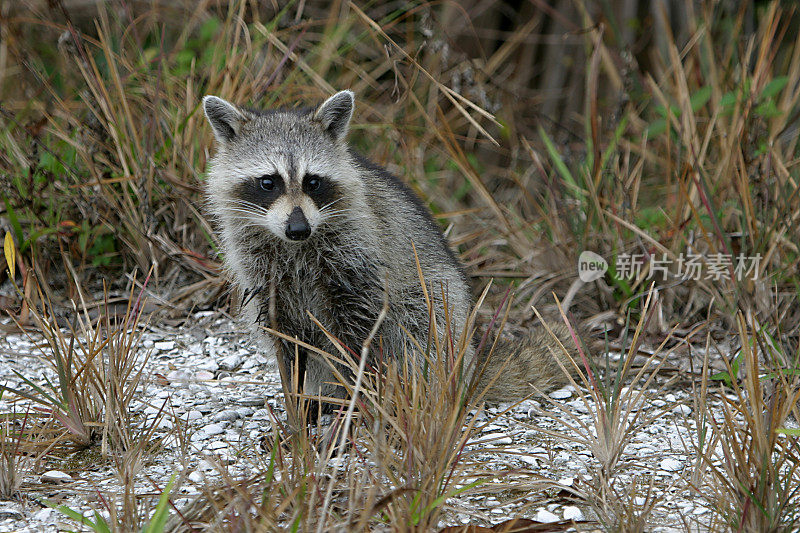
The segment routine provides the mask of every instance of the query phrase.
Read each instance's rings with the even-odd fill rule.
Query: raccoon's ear
[[[240,131],[241,127],[247,119],[241,111],[235,106],[225,100],[215,96],[208,95],[203,98],[203,106],[205,115],[214,132],[215,137],[220,143],[224,144],[232,141]]]
[[[326,100],[315,112],[313,116],[313,120],[320,122],[324,129],[330,133],[336,142],[342,141],[346,136],[353,111],[354,105],[354,93],[348,89],[337,93]]]

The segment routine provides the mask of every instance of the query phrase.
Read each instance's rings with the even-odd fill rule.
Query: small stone
[[[240,417],[239,413],[233,409],[227,409],[216,414],[212,418],[213,422],[234,421]]]
[[[9,507],[0,507],[0,519],[5,519],[20,520],[24,517],[23,513],[16,509]]]
[[[155,342],[153,347],[157,350],[162,351],[168,351],[174,349],[175,345],[175,341],[162,341],[160,342]]]
[[[674,472],[683,469],[683,463],[673,458],[669,457],[664,459],[660,463],[660,468],[668,472]]]
[[[645,497],[634,497],[633,502],[634,504],[638,506],[644,506],[647,500]]]
[[[544,509],[540,509],[536,516],[536,521],[543,523],[551,523],[559,521],[559,517],[551,512]]]
[[[563,510],[563,516],[565,520],[571,520],[580,521],[584,520],[584,516],[582,512],[578,507],[574,506],[566,506]]]
[[[188,475],[188,479],[192,482],[196,484],[198,484],[202,483],[205,477],[202,472],[198,471],[193,471]]]
[[[527,464],[532,468],[538,468],[538,462],[536,458],[530,455],[521,455],[517,457],[519,458],[519,460]]]
[[[267,408],[263,408],[255,411],[251,416],[252,420],[268,420],[270,417],[270,412]]]
[[[511,438],[507,435],[503,433],[491,433],[489,434],[480,436],[478,440],[488,445],[509,445],[513,442]]]
[[[240,355],[236,354],[233,354],[226,357],[219,361],[219,368],[226,371],[231,371],[239,367],[242,363],[242,359]]]
[[[674,408],[673,408],[672,412],[678,414],[683,415],[687,415],[691,414],[692,410],[688,405],[679,405]]]
[[[190,421],[201,419],[203,415],[200,411],[196,410],[191,410],[186,414],[186,418],[189,422]]]
[[[248,417],[253,414],[255,410],[251,407],[240,407],[235,409],[238,414],[240,418],[244,418]]]
[[[213,372],[206,370],[200,370],[195,373],[195,379],[199,381],[206,381],[213,380],[214,376]]]
[[[265,399],[260,396],[247,396],[249,397],[244,397],[237,400],[237,404],[244,406],[256,407],[260,407],[265,405]]]
[[[51,508],[43,508],[38,511],[32,515],[33,520],[46,523],[51,521],[53,518],[53,514],[55,510]]]
[[[206,425],[202,430],[202,432],[206,437],[221,434],[223,433],[225,429],[223,423],[217,423],[213,424]]]
[[[559,400],[566,399],[572,396],[572,391],[571,387],[563,387],[563,388],[550,392],[548,397]]]
[[[213,405],[205,403],[198,405],[195,406],[198,411],[204,414],[207,414],[213,411]]]
[[[167,374],[166,378],[171,384],[185,382],[189,380],[190,374],[183,370],[173,370]]]
[[[199,370],[203,370],[213,372],[219,370],[219,365],[216,360],[212,359],[207,359],[200,363],[195,366]]]
[[[196,342],[188,345],[186,351],[191,354],[198,355],[202,355],[203,353],[203,348],[202,343],[198,342]]]
[[[44,473],[40,478],[41,482],[46,483],[67,483],[73,481],[72,476],[63,472],[55,470],[51,470]]]
[[[558,482],[559,484],[565,486],[570,487],[572,486],[574,482],[574,478],[572,477],[567,477],[560,479]]]

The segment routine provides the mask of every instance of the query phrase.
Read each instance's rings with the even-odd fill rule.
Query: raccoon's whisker
[[[241,218],[239,219],[241,226],[238,226],[242,228],[256,227],[260,228],[264,228],[264,224],[254,219],[248,218]]]
[[[253,202],[241,199],[229,199],[226,203],[237,205],[248,206],[258,209],[262,209],[264,210],[266,209],[262,206]]]
[[[322,207],[321,207],[319,211],[322,212],[324,211],[343,199],[343,197],[341,197],[337,199],[330,202]]]
[[[262,212],[248,208],[242,207],[225,207],[224,206],[223,211],[230,212],[239,212],[246,213],[261,214],[265,214],[265,212]]]
[[[326,212],[320,211],[320,214],[324,216],[326,218],[331,218],[339,216],[344,215],[350,212],[349,210],[335,210],[337,211],[332,211]]]
[[[243,206],[239,207],[235,206],[223,206],[222,210],[227,212],[231,212],[250,213],[265,216],[268,212],[262,209],[257,210],[252,208],[248,206]]]
[[[225,213],[238,219],[251,220],[255,222],[261,222],[264,218],[264,214],[260,213],[254,213],[250,211],[240,210],[226,210]]]
[[[367,220],[371,218],[366,215],[362,215],[356,214],[352,212],[346,211],[330,214],[326,213],[324,220],[328,220],[346,218],[353,221],[358,220]]]

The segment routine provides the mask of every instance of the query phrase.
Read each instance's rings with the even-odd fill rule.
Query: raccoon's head
[[[324,225],[358,208],[358,198],[363,195],[362,185],[351,162],[345,140],[354,105],[354,94],[350,91],[340,91],[315,109],[295,109],[260,112],[240,108],[216,96],[206,96],[203,100],[204,111],[218,142],[217,155],[211,160],[207,186],[212,209],[227,227],[227,231],[240,231],[248,227],[261,227],[283,241],[297,243],[307,240]]]

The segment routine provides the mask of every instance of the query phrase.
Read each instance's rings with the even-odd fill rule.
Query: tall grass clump
[[[0,386],[3,391],[32,402],[38,411],[58,424],[53,430],[55,443],[63,441],[79,447],[99,445],[104,456],[136,448],[144,434],[144,421],[137,418],[130,408],[140,391],[147,356],[141,353],[143,290],[135,298],[132,286],[126,311],[123,317],[112,316],[106,291],[102,314],[94,320],[90,317],[82,291],[80,304],[73,302],[71,323],[66,325],[58,317],[58,310],[34,277],[35,294],[30,298],[17,289],[28,310],[34,328],[16,324],[40,347],[42,359],[50,364],[55,375],[54,382],[45,377],[43,382],[15,371],[22,384],[18,387]],[[3,243],[10,276],[13,281],[16,262],[16,246],[8,233]],[[43,342],[36,342],[34,335],[42,335]]]
[[[469,379],[464,358],[475,328],[474,315],[466,332],[431,330],[431,339],[413,339],[414,352],[398,357],[381,357],[379,344],[369,337],[357,355],[343,347],[334,355],[303,345],[321,357],[347,365],[355,379],[340,378],[350,394],[326,428],[310,426],[304,422],[290,432],[278,418],[266,439],[259,474],[237,480],[222,464],[219,468],[223,483],[205,488],[206,492],[171,520],[174,527],[182,531],[191,523],[214,528],[289,529],[306,531],[363,530],[386,526],[405,531],[429,531],[447,516],[448,498],[470,493],[489,479],[473,474],[482,462],[468,441],[476,432],[482,411],[480,394],[473,394],[478,379]],[[287,419],[306,421],[309,403],[317,398],[302,396],[296,374],[288,386],[287,409],[296,408],[297,413]]]
[[[798,430],[789,427],[791,419],[797,421],[800,384],[797,370],[786,366],[786,346],[764,330],[750,330],[743,314],[736,316],[741,345],[736,356],[741,371],[735,374],[729,365],[727,372],[740,377],[729,382],[730,390],[714,394],[716,386],[711,380],[703,379],[695,406],[700,414],[696,444],[700,462],[694,475],[696,491],[708,498],[715,511],[714,524],[720,528],[741,531],[790,531],[796,529],[800,519],[800,447],[797,442]],[[702,404],[713,397],[719,404],[720,409],[713,409]]]

